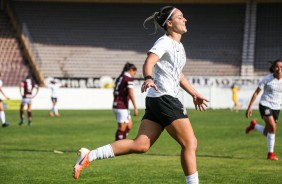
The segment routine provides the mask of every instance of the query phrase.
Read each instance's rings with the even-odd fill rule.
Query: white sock
[[[274,152],[275,138],[275,134],[271,133],[270,133],[267,134],[267,138],[268,152],[269,152],[273,153]]]
[[[5,119],[5,112],[4,111],[0,111],[0,117],[2,124],[5,124],[6,120]]]
[[[266,127],[258,124],[256,124],[255,127],[256,130],[262,134],[263,134],[265,128]]]
[[[187,176],[186,177],[186,184],[199,184],[198,174],[197,170],[194,174]]]
[[[54,110],[53,108],[54,112],[54,114],[58,115],[58,110],[56,106],[54,106]]]
[[[111,145],[109,144],[104,146],[103,146],[91,151],[89,155],[89,160],[90,162],[97,159],[104,159],[111,158],[115,156]]]

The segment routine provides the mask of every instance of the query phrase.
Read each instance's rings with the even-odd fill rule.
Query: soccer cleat
[[[250,131],[251,131],[255,128],[256,122],[256,120],[253,120],[249,123],[251,124],[247,127],[245,133],[246,131],[246,134],[250,133]]]
[[[32,122],[30,122],[32,121],[28,122],[28,126],[32,126]]]
[[[74,172],[73,174],[75,179],[78,179],[81,171],[86,167],[90,166],[89,158],[90,150],[89,150],[85,148],[80,148],[82,149],[78,150],[77,155],[79,156],[76,162],[76,165],[74,167]]]
[[[277,158],[273,152],[269,152],[268,155],[267,159],[272,160],[278,161],[276,160],[278,160],[278,156]]]
[[[22,119],[19,123],[20,126],[25,123],[24,122]]]
[[[54,113],[52,112],[50,112],[49,115],[50,117],[54,117]]]
[[[4,128],[9,126],[10,124],[8,122],[4,122],[6,123],[2,124],[3,129]]]

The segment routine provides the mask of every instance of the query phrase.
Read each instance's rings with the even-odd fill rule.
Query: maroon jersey
[[[129,88],[133,88],[134,84],[134,78],[131,77],[129,73],[125,72],[124,75],[122,75],[116,79],[114,91],[114,97],[113,108],[120,109],[128,109],[128,103],[130,98],[129,97]]]
[[[28,98],[32,97],[32,92],[35,87],[38,87],[36,83],[35,85],[35,82],[30,79],[25,79],[27,80],[22,81],[20,85],[22,88],[23,86],[24,92],[23,96],[24,98]]]

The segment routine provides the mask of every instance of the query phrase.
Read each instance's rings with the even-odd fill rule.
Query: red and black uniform
[[[126,72],[122,75],[116,79],[116,81],[114,91],[114,97],[113,108],[116,109],[127,109],[129,108],[128,104],[129,104],[130,97],[129,96],[129,88],[133,88],[134,84],[134,78],[133,78]]]

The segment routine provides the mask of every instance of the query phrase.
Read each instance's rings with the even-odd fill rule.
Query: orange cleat
[[[252,120],[250,123],[250,125],[246,128],[245,133],[246,131],[246,134],[250,133],[250,131],[251,131],[255,128],[256,122],[256,120]]]
[[[54,113],[52,112],[50,112],[49,115],[50,117],[54,117]]]
[[[74,167],[74,172],[73,174],[75,179],[78,179],[81,171],[86,167],[90,166],[89,158],[90,150],[89,150],[85,148],[80,148],[82,149],[78,150],[78,153],[77,153],[79,157],[78,158],[76,162],[76,165]]]
[[[273,152],[269,152],[268,155],[267,159],[271,160],[275,160],[275,161],[279,160],[277,156],[276,158],[276,156]]]

